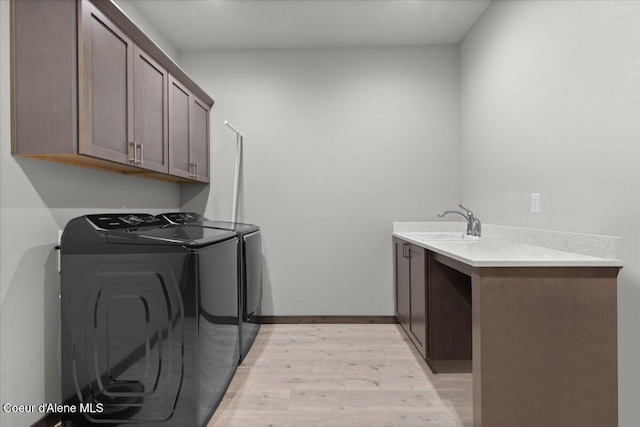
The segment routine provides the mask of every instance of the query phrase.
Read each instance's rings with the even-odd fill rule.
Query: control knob
[[[130,225],[135,226],[143,222],[144,221],[140,218],[134,215],[128,215],[123,217],[119,217],[119,219],[125,223]]]

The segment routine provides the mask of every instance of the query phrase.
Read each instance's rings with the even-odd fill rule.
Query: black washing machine
[[[142,424],[146,426],[197,427],[206,425],[225,392],[237,366],[239,354],[237,267],[238,237],[233,231],[177,226],[160,217],[144,214],[101,214],[75,218],[67,224],[61,239],[62,392],[63,403],[76,408],[76,413],[63,413],[63,426],[120,425]]]
[[[202,228],[228,230],[237,233],[239,240],[238,254],[239,278],[239,288],[240,334],[241,340],[240,361],[242,361],[251,347],[259,330],[261,322],[262,282],[262,253],[260,228],[256,225],[210,220],[196,213],[166,213],[161,216],[174,224],[180,224],[186,228]]]

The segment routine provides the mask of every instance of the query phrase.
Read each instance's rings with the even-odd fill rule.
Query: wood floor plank
[[[245,411],[241,413],[226,413],[221,415],[215,414],[216,426],[235,427],[300,427],[304,426],[323,427],[393,427],[388,414],[384,412],[372,412],[368,413],[344,411],[311,411],[303,412],[281,411]]]
[[[374,376],[366,375],[348,375],[344,380],[345,390],[383,390],[414,391],[434,391],[433,385],[422,376],[383,375]]]
[[[247,410],[283,410],[287,409],[289,405],[290,395],[291,391],[287,389],[277,390],[267,390],[241,389],[240,390],[230,391],[226,393],[220,406],[227,410],[234,410],[238,411]]]
[[[229,387],[229,390],[241,390],[245,389],[246,385],[250,384],[252,390],[265,390],[282,389],[295,390],[299,389],[316,390],[340,390],[345,388],[345,380],[344,376],[340,374],[326,375],[318,375],[313,373],[297,372],[275,373],[263,370],[238,370],[232,383]]]
[[[329,408],[337,410],[360,408],[373,408],[394,411],[409,408],[418,408],[438,405],[439,400],[436,394],[429,391],[401,391],[397,390],[390,392],[375,390],[341,390],[327,391],[305,390],[295,390],[291,392],[289,410],[312,409],[320,408],[325,409]]]

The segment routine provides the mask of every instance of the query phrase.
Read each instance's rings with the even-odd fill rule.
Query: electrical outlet
[[[531,193],[531,197],[530,201],[531,207],[531,212],[540,212],[540,194],[538,193]]]

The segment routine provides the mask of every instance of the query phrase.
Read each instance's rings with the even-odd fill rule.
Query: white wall
[[[57,270],[57,255],[54,249],[58,233],[69,219],[83,214],[110,211],[139,211],[152,213],[179,207],[179,189],[178,185],[11,156],[9,48],[9,1],[0,1],[0,317],[0,403],[31,404],[60,401],[60,382],[58,369],[59,305],[60,280]],[[0,426],[29,426],[43,414],[6,414],[0,410]]]
[[[139,28],[159,47],[175,62],[179,54],[176,48],[165,37],[134,4],[131,0],[114,0],[114,2],[127,16]]]
[[[619,235],[624,239],[625,266],[619,277],[619,355],[620,427],[640,426],[637,388],[640,383],[640,336],[637,331],[640,321],[640,59],[640,1],[510,1],[493,3],[463,40],[460,51],[461,83],[461,178],[462,198],[482,220],[490,223],[592,233]],[[529,195],[534,192],[541,193],[541,213],[529,213]]]
[[[456,46],[436,46],[430,47],[244,51],[182,53],[179,59],[183,67],[216,100],[211,117],[213,181],[210,190],[187,187],[182,188],[182,206],[219,219],[230,219],[235,151],[235,135],[222,124],[227,119],[245,134],[244,171],[239,220],[259,224],[263,231],[265,279],[264,315],[393,315],[391,221],[435,219],[439,210],[455,207],[459,196],[458,56]]]

